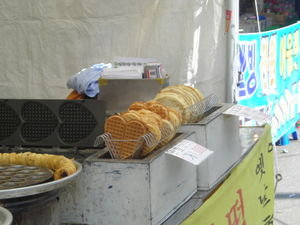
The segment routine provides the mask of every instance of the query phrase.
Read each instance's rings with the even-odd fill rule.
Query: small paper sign
[[[245,118],[254,120],[260,123],[270,123],[271,121],[271,116],[265,113],[252,108],[240,105],[234,105],[224,112],[222,113],[224,114],[238,116],[245,117]]]
[[[232,15],[232,10],[226,10],[226,24],[225,31],[228,32],[229,32],[230,26]]]
[[[213,153],[213,152],[202,146],[192,141],[184,139],[180,142],[171,148],[165,153],[182,159],[191,163],[195,165],[198,165]]]

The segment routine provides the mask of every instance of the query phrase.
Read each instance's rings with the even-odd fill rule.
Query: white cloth
[[[78,93],[83,93],[90,97],[94,97],[99,93],[99,89],[98,80],[101,76],[101,72],[106,68],[111,68],[111,64],[106,64],[102,63],[100,64],[96,64],[88,68],[86,68],[74,75],[67,81],[67,87],[70,88],[75,89]]]
[[[112,62],[115,56],[150,58],[157,59],[170,75],[170,84],[182,84],[186,83],[195,86],[207,96],[212,93],[216,94],[220,97],[224,97],[226,66],[226,44],[228,36],[225,30],[226,7],[227,1],[221,0],[121,0],[90,0],[86,1],[74,0],[53,0],[49,1],[41,0],[1,0],[0,27],[0,93],[2,98],[61,98],[66,96],[69,92],[65,84],[71,75],[98,62]]]

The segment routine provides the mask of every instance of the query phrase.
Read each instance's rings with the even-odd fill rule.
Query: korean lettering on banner
[[[238,85],[237,83],[238,88],[238,92],[239,99],[247,99],[252,96],[255,92],[257,88],[257,75],[255,70],[256,60],[256,54],[255,54],[257,42],[255,41],[246,41],[239,45],[239,70]]]
[[[247,223],[245,217],[244,205],[242,191],[241,189],[238,189],[236,192],[238,196],[238,197],[234,204],[230,209],[230,210],[226,215],[228,225],[239,225],[237,224],[246,225]]]
[[[235,168],[231,174],[217,190],[202,206],[183,223],[183,225],[250,225],[254,224],[261,225],[268,225],[273,224],[274,198],[274,189],[273,152],[273,148],[271,136],[270,127],[266,126],[267,127],[262,137],[243,161]]]
[[[236,191],[237,197],[236,195],[237,199],[236,200],[230,209],[228,213],[225,214],[225,215],[227,222],[228,225],[247,225],[246,219],[245,216],[244,202],[243,198],[243,194],[241,189],[239,189]],[[214,223],[210,225],[215,225]]]
[[[275,30],[261,33],[243,34],[239,36],[238,54],[239,58],[238,74],[237,83],[232,87],[235,91],[235,97],[238,104],[250,107],[255,108],[268,114],[272,117],[272,131],[273,141],[277,140],[291,129],[300,118],[300,76],[299,72],[300,66],[300,53],[299,49],[300,43],[300,22],[290,26]],[[252,120],[242,119],[242,124],[246,126],[256,125]]]
[[[259,185],[263,188],[260,190],[263,190],[259,194],[257,198],[257,200],[259,204],[259,208],[262,210],[266,208],[271,202],[274,197],[273,185],[270,185],[267,181],[269,180],[264,179],[264,175],[266,177],[267,169],[265,166],[265,158],[269,158],[269,154],[273,154],[273,144],[272,142],[268,142],[266,146],[266,149],[260,153],[256,162],[255,172],[256,176],[256,179],[259,180]],[[266,225],[270,225],[273,224],[273,213],[271,212],[272,213],[268,213],[263,216],[262,224]],[[271,191],[268,190],[273,189]],[[273,184],[272,181],[271,184]]]

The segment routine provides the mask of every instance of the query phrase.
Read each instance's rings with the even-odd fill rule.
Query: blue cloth
[[[102,63],[100,64],[95,64],[88,68],[85,68],[71,77],[67,82],[67,87],[75,90],[80,94],[84,93],[86,95],[90,97],[95,97],[100,92],[98,82],[98,80],[101,76],[101,72],[102,72],[104,68],[111,68],[111,64],[106,64]]]

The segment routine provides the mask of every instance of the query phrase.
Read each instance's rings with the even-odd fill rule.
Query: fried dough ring
[[[0,153],[0,165],[8,165],[15,164],[29,166],[33,166],[44,167],[50,169],[54,171],[54,179],[60,179],[65,176],[68,176],[76,172],[76,167],[73,161],[73,160],[67,158],[63,156],[52,155],[48,154],[42,154],[27,152],[23,153]],[[64,170],[64,173],[59,172]]]

